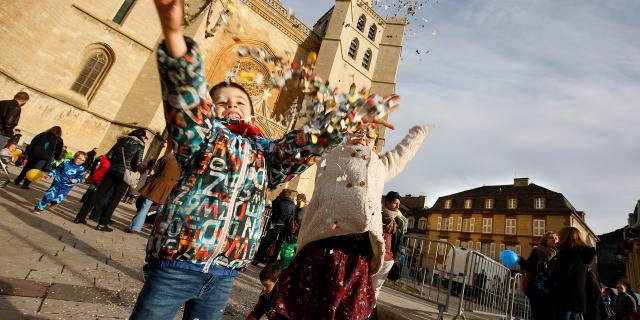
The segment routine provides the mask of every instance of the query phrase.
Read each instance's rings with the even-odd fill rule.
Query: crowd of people
[[[546,319],[575,320],[581,319],[594,320],[602,319],[631,320],[638,319],[638,313],[639,309],[638,298],[632,291],[628,283],[621,281],[616,286],[617,294],[610,288],[606,287],[598,281],[595,268],[595,262],[596,252],[594,248],[585,244],[578,229],[574,227],[564,227],[557,234],[549,230],[542,238],[538,246],[534,247],[528,259],[520,258],[518,263],[526,273],[525,290],[530,302],[533,319],[538,320]]]
[[[137,195],[137,212],[125,231],[131,233],[140,232],[152,208],[157,207],[147,247],[144,285],[137,298],[130,319],[173,319],[183,306],[183,319],[221,319],[237,274],[249,264],[266,263],[259,277],[264,289],[248,319],[366,319],[376,318],[375,306],[385,279],[397,280],[404,261],[401,245],[408,223],[400,211],[400,194],[392,191],[383,196],[384,184],[400,173],[414,156],[432,127],[427,125],[414,126],[402,141],[387,153],[376,151],[377,126],[393,127],[378,114],[362,116],[362,124],[349,130],[330,127],[330,119],[350,116],[330,111],[316,119],[319,126],[313,136],[301,129],[291,131],[279,140],[267,140],[253,124],[253,105],[249,94],[242,85],[223,81],[210,88],[205,80],[203,62],[198,43],[182,34],[182,8],[180,0],[155,0],[165,39],[157,52],[168,136],[166,152],[156,165],[142,163],[147,139],[145,130],[137,129],[122,137],[102,156],[95,150],[68,155],[62,139],[62,129],[57,126],[35,136],[24,152],[28,160],[14,182],[29,189],[28,171],[35,169],[43,170],[54,181],[34,210],[39,214],[61,202],[73,186],[86,179],[89,185],[73,223],[87,224],[87,217],[97,220],[96,230],[107,232],[114,231],[109,225],[116,208],[127,194]],[[566,228],[557,233],[547,233],[528,259],[520,259],[527,276],[527,290],[535,319],[634,319],[637,315],[637,300],[626,283],[620,283],[615,290],[601,287],[592,268],[595,250],[582,242],[578,229]],[[266,193],[295,178],[319,160],[323,159],[316,177],[316,187],[309,203],[304,195],[285,188],[272,203],[267,202]],[[0,136],[6,137],[6,149],[11,150],[20,109],[30,98],[22,91],[11,101],[0,101]]]

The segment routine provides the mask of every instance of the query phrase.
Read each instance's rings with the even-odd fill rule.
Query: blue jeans
[[[128,228],[135,231],[141,231],[148,213],[154,202],[149,199],[145,198],[140,209],[132,220]],[[161,212],[164,205],[159,205],[156,212]]]
[[[129,320],[153,319],[158,320],[173,320],[181,305],[185,304],[183,320],[217,320],[222,318],[236,275],[213,275],[196,271],[166,267],[164,268],[153,268],[149,270],[149,277],[146,281],[139,295]]]
[[[564,310],[559,312],[559,320],[582,320],[581,315],[582,314]]]

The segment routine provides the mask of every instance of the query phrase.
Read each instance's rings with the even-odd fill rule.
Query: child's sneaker
[[[53,203],[55,204],[51,204],[49,207],[49,209],[53,210],[54,209],[59,205],[57,204]]]
[[[36,209],[34,209],[33,213],[37,215],[41,215],[42,214],[42,210]]]

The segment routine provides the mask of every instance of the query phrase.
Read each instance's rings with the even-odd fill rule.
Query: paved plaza
[[[128,234],[123,231],[134,214],[134,205],[120,204],[113,217],[114,232],[108,233],[95,231],[95,222],[89,220],[88,226],[71,223],[80,206],[79,200],[87,186],[82,184],[76,187],[60,206],[39,216],[32,213],[34,205],[42,196],[48,186],[48,182],[41,181],[31,184],[31,190],[18,189],[13,183],[0,190],[0,241],[3,245],[0,256],[0,319],[127,319],[137,294],[142,286],[142,270],[148,224],[141,234]],[[380,319],[436,319],[436,309],[423,303],[419,298],[412,297],[390,288],[384,288],[379,303]],[[259,267],[250,266],[246,271],[240,273],[235,282],[229,305],[225,313],[225,319],[245,319],[259,296],[261,288],[258,279]],[[17,168],[11,168],[13,175],[17,174]]]

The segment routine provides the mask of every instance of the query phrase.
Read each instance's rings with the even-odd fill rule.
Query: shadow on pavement
[[[141,270],[135,270],[119,263],[103,253],[98,249],[88,243],[77,238],[66,229],[62,228],[57,225],[35,215],[19,212],[7,204],[3,204],[9,213],[33,228],[42,230],[56,239],[62,236],[68,237],[77,244],[76,249],[86,254],[88,259],[94,259],[100,263],[104,263],[109,259],[109,265],[119,270],[128,276],[134,279],[140,278],[141,274]],[[17,233],[1,225],[0,226],[4,231],[11,234],[25,243],[59,263],[64,264],[60,259],[48,253],[44,248],[33,242],[23,235]],[[28,203],[17,198],[7,191],[3,195],[9,200],[15,204]],[[73,271],[73,273],[92,282],[93,278],[89,279],[87,275],[79,272]],[[69,220],[68,216],[57,214],[60,216]]]

